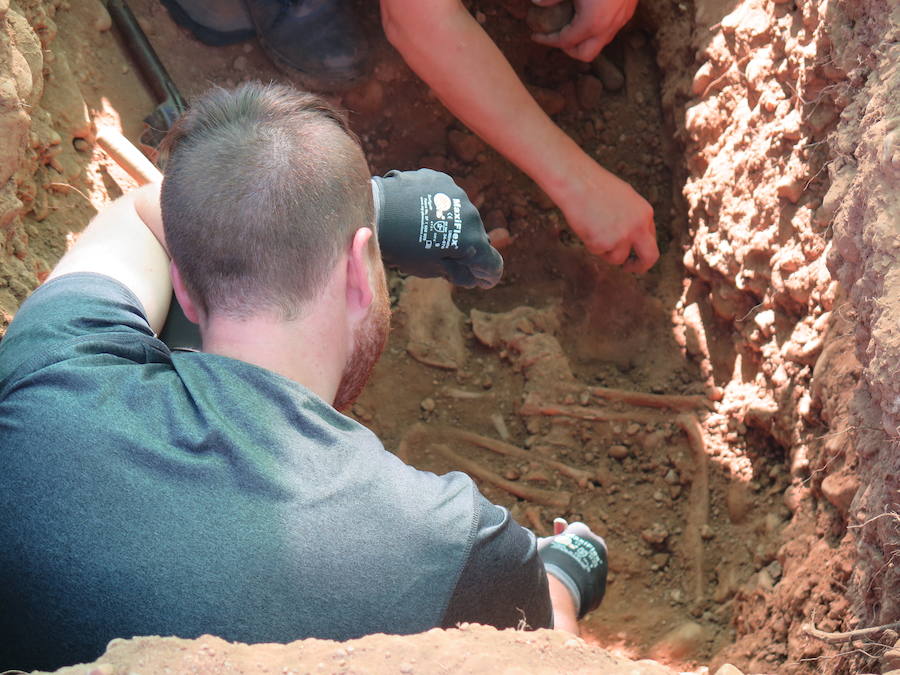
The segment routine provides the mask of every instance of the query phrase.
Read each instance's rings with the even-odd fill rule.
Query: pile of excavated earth
[[[662,257],[650,273],[637,279],[588,256],[546,195],[451,116],[380,36],[376,3],[358,3],[376,44],[372,77],[334,99],[346,109],[366,148],[373,173],[426,166],[449,172],[469,191],[508,264],[504,281],[492,291],[461,291],[440,282],[389,276],[395,327],[383,360],[352,414],[406,461],[424,470],[470,472],[485,494],[541,535],[556,516],[585,520],[610,546],[610,585],[603,606],[584,621],[582,639],[551,631],[500,631],[476,625],[406,637],[375,635],[344,643],[305,639],[288,645],[237,645],[208,635],[191,641],[158,636],[114,641],[96,663],[64,669],[67,673],[240,672],[342,672],[877,673],[900,672],[900,139],[900,5],[878,0],[644,0],[635,18],[594,63],[581,64],[528,41],[528,0],[471,0],[467,4],[553,119],[599,162],[630,182],[654,205]],[[155,102],[130,61],[100,0],[0,0],[0,333],[97,210],[135,184],[96,142],[98,131],[113,126],[135,141]],[[133,9],[186,99],[213,82],[228,86],[247,79],[291,79],[271,66],[255,41],[218,49],[200,45],[175,26],[157,0],[131,0]]]

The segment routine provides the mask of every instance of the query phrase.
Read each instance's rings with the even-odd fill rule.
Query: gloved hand
[[[608,568],[608,555],[604,539],[592,532],[584,522],[567,523],[563,518],[556,518],[554,522],[555,535],[538,539],[538,551],[547,572],[553,575],[570,591],[576,606],[577,617],[579,620],[600,605],[605,593]]]
[[[500,280],[504,263],[498,251],[491,246],[478,211],[461,188],[446,174],[429,169],[414,171],[391,171],[384,177],[372,177],[379,240],[383,261],[404,273],[420,277],[444,277],[456,286],[491,288]]]

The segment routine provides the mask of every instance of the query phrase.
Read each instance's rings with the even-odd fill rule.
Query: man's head
[[[172,258],[176,285],[187,294],[192,316],[242,321],[261,315],[287,321],[301,320],[310,306],[321,298],[340,263],[354,254],[367,258],[366,277],[373,293],[366,317],[351,323],[358,354],[352,354],[339,392],[345,401],[357,394],[368,373],[383,348],[387,327],[387,297],[376,237],[361,235],[363,228],[374,228],[374,215],[368,168],[361,147],[339,112],[322,99],[284,86],[246,83],[231,91],[216,87],[195,102],[166,138],[162,149],[166,164],[161,200],[166,239]]]

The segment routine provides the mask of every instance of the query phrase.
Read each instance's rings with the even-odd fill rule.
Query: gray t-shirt
[[[248,363],[205,353],[172,352],[153,334],[133,293],[107,276],[80,273],[63,276],[42,286],[22,305],[0,347],[0,668],[50,668],[96,658],[111,638],[153,634],[194,637],[208,632],[241,642],[285,642],[306,637],[346,639],[376,632],[411,633],[467,621],[514,627],[522,619],[535,629],[553,623],[546,580],[533,535],[510,519],[507,511],[484,500],[469,477],[457,472],[441,476],[415,470],[387,452],[372,433],[295,382]]]

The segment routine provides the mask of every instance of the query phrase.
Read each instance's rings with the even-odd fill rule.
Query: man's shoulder
[[[145,318],[140,303],[131,291],[117,281],[103,275],[90,273],[72,273],[53,279],[36,289],[18,310],[0,345],[0,387],[6,387],[42,369],[74,358],[106,353],[128,359],[132,358],[158,360],[164,356],[166,349],[154,336]]]

